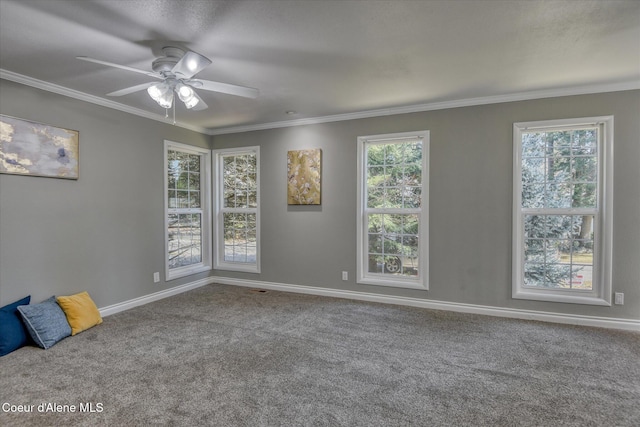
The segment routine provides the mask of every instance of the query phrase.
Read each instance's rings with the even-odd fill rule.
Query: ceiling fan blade
[[[76,59],[108,66],[138,73],[142,74],[156,78],[164,78],[159,74],[154,72],[142,70],[135,68],[117,64],[112,63],[84,56],[77,56]]]
[[[211,81],[205,80],[192,80],[188,83],[194,82],[193,86],[197,88],[209,91],[224,93],[248,98],[256,98],[259,94],[259,90],[254,88],[247,87]]]
[[[191,51],[189,51],[183,55],[183,56],[173,68],[172,73],[176,74],[180,78],[184,78],[188,79],[195,75],[206,67],[211,64],[211,60],[201,55]]]
[[[144,90],[148,88],[154,84],[157,84],[154,82],[148,82],[150,83],[146,83],[126,88],[106,94],[108,96],[121,96],[125,95],[139,91]]]
[[[190,110],[199,111],[209,108],[208,107],[208,106],[201,98],[198,94],[194,92],[194,96],[200,101]]]

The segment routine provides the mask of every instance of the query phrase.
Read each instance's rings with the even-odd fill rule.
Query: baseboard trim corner
[[[256,288],[261,288],[280,291],[357,300],[432,309],[510,318],[525,320],[532,320],[556,323],[635,331],[640,331],[640,321],[631,319],[600,317],[507,308],[441,301],[379,294],[335,289],[251,280],[216,276],[211,278],[213,283]]]
[[[174,287],[147,295],[119,303],[118,303],[99,309],[101,316],[104,317],[124,311],[132,308],[150,303],[159,300],[204,286],[215,282],[216,277],[209,277],[198,280]]]

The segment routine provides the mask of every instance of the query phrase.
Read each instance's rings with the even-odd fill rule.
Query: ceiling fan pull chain
[[[173,106],[173,124],[175,127],[176,123],[175,114],[175,110],[176,106],[175,108],[176,103],[174,101]]]

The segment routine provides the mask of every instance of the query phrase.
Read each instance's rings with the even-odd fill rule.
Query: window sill
[[[428,290],[428,285],[422,281],[414,280],[390,279],[385,278],[369,277],[360,277],[357,281],[358,284],[372,285],[390,287],[410,289]]]
[[[195,274],[212,270],[211,265],[200,265],[196,266],[190,266],[172,270],[166,272],[166,280],[168,281],[187,276]]]
[[[242,272],[253,273],[257,274],[261,272],[260,267],[252,264],[243,264],[221,263],[217,263],[213,266],[215,270],[226,271],[231,271]]]
[[[519,289],[513,291],[512,298],[519,299],[565,303],[602,306],[611,306],[611,301],[608,299],[592,295],[569,295],[563,291],[558,291],[556,292],[544,290],[529,290]]]

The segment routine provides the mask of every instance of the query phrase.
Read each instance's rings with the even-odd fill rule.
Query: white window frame
[[[202,272],[212,270],[211,234],[210,230],[211,218],[211,157],[210,150],[176,142],[164,140],[164,199],[165,247],[165,273],[166,281]],[[181,208],[169,208],[168,191],[168,153],[171,150],[200,156],[200,198],[201,208],[197,209]],[[178,213],[201,213],[201,262],[196,264],[173,268],[169,267],[169,223],[168,219],[170,214]]]
[[[429,171],[430,133],[427,129],[422,131],[363,136],[357,137],[358,162],[357,166],[358,182],[357,195],[358,205],[357,228],[357,283],[384,286],[425,290],[428,290],[429,266],[429,224],[428,220],[429,204]],[[418,264],[419,268],[417,277],[409,277],[395,276],[388,274],[372,273],[368,272],[368,215],[373,210],[366,207],[367,197],[367,153],[366,148],[368,144],[392,143],[397,140],[409,139],[416,138],[422,139],[422,178],[421,207],[413,209],[401,208],[375,209],[376,213],[391,214],[397,213],[406,214],[418,214],[419,220]]]
[[[606,306],[611,306],[613,225],[612,221],[613,195],[613,116],[594,117],[513,123],[513,148],[514,161],[513,184],[513,205],[512,298],[519,299]],[[549,131],[598,127],[598,160],[597,209],[571,208],[522,208],[522,134],[532,130]],[[594,226],[593,285],[591,290],[524,287],[524,252],[525,244],[524,215],[533,213],[542,215],[547,214],[594,214]]]
[[[214,226],[215,246],[214,269],[221,270],[255,273],[261,273],[260,234],[260,146],[247,147],[213,150],[213,167],[215,180],[214,199],[215,222]],[[249,154],[256,156],[256,166],[257,208],[225,208],[223,197],[224,186],[223,171],[223,157],[229,155],[239,156]],[[230,261],[224,259],[225,250],[224,233],[224,213],[233,213],[231,212],[246,213],[255,213],[256,217],[256,263]]]

